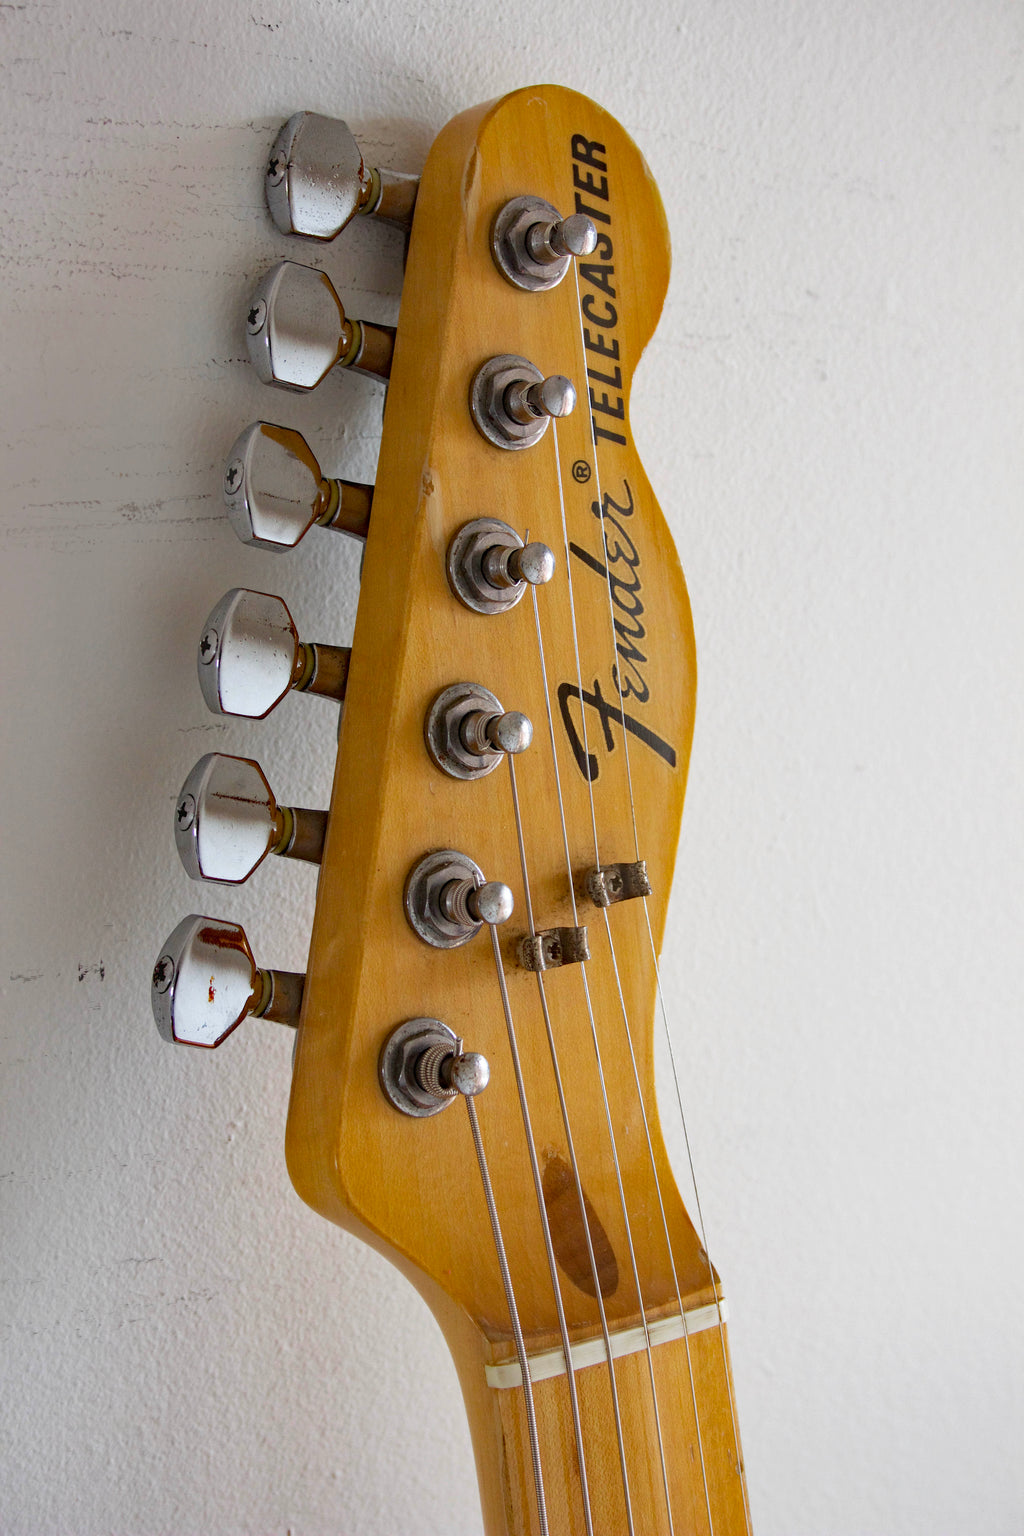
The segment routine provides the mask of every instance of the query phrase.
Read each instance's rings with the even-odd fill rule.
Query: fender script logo
[[[644,605],[641,598],[640,553],[622,522],[634,514],[634,501],[628,482],[623,481],[623,502],[616,503],[606,491],[602,504],[595,501],[590,509],[603,528],[604,562],[574,542],[569,543],[572,556],[599,577],[613,605],[617,662],[612,668],[613,701],[603,695],[598,678],[590,692],[573,683],[560,683],[557,694],[561,717],[573,755],[583,777],[592,783],[601,772],[597,756],[588,750],[591,734],[586,725],[585,710],[595,711],[608,755],[617,747],[613,724],[631,733],[672,767],[676,765],[675,749],[625,709],[626,700],[632,698],[642,705],[647,703],[651,694],[643,669],[648,660],[639,643],[647,635],[642,620]],[[583,735],[577,725],[572,700],[578,706]]]

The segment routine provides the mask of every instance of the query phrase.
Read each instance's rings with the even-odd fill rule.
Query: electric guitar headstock
[[[352,652],[301,639],[281,598],[239,590],[228,593],[203,626],[197,669],[206,700],[218,712],[264,716],[291,687],[345,700],[333,792],[327,813],[280,805],[255,762],[212,754],[199,762],[178,797],[175,838],[193,878],[242,881],[271,850],[321,864],[306,977],[257,966],[238,926],[194,916],[176,928],[155,966],[153,1011],[167,1038],[214,1047],[251,1013],[298,1027],[286,1146],[291,1179],[309,1205],[385,1252],[422,1291],[448,1335],[473,1428],[487,1532],[739,1532],[749,1529],[719,1283],[670,1172],[654,1099],[654,1029],[666,1007],[657,976],[694,723],[695,663],[691,615],[679,560],[632,441],[629,386],[668,289],[669,247],[663,207],[643,158],[620,126],[592,102],[560,87],[534,87],[457,117],[436,139],[420,181],[367,167],[344,124],[301,113],[282,130],[266,173],[269,208],[279,229],[327,241],[361,212],[411,230],[398,333],[351,319],[324,273],[281,262],[261,281],[246,317],[250,352],[262,379],[297,390],[315,387],[334,366],[389,379],[376,486],[327,478],[299,433],[257,422],[229,454],[224,491],[232,524],[246,542],[283,550],[320,524],[366,540]]]

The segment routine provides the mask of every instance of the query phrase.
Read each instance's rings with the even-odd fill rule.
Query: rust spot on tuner
[[[584,1190],[583,1201],[594,1261],[592,1267],[575,1179],[570,1165],[557,1153],[550,1152],[545,1155],[543,1190],[553,1246],[559,1265],[575,1286],[589,1296],[596,1297],[594,1267],[602,1296],[606,1299],[615,1293],[619,1280],[618,1265],[608,1237]]]

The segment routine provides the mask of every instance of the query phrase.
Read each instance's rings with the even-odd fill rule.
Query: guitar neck
[[[667,1330],[652,1324],[649,1356],[639,1329],[612,1339],[632,1348],[614,1359],[614,1391],[606,1358],[578,1368],[575,1373],[592,1536],[622,1536],[631,1529],[639,1536],[741,1536],[750,1529],[725,1325],[713,1304],[694,1311],[687,1335],[678,1338],[678,1313]],[[525,1402],[514,1365],[504,1373],[505,1385],[492,1385],[472,1337],[451,1341],[462,1383],[474,1445],[487,1536],[535,1536],[539,1526]],[[550,1536],[583,1536],[588,1531],[570,1395],[563,1365],[560,1372],[535,1382],[533,1392]],[[652,1369],[659,1408],[656,1417],[651,1380]],[[617,1397],[623,1456],[615,1410]],[[600,1339],[591,1352],[604,1354]]]

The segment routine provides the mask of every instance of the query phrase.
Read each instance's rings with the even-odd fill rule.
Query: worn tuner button
[[[298,431],[259,421],[246,429],[234,443],[225,469],[224,496],[230,523],[242,542],[273,552],[295,547],[313,524],[334,528],[357,537],[366,538],[373,492],[370,486],[325,477],[309,445]]]
[[[269,159],[266,175],[267,204],[278,230],[325,241],[335,238],[356,214],[370,215],[409,229],[418,186],[418,177],[368,167],[346,122],[309,111],[294,114],[281,129]]]
[[[473,420],[481,434],[495,446],[507,449],[523,449],[535,445],[544,434],[550,419],[570,415],[576,404],[576,391],[571,381],[563,375],[544,376],[536,366],[525,358],[508,354],[492,357],[479,368],[472,381],[470,392],[470,407]]]
[[[183,785],[176,802],[174,828],[176,845],[185,870],[192,878],[225,883],[239,883],[247,879],[269,852],[319,863],[326,829],[326,812],[279,806],[260,766],[255,761],[212,752],[199,760]]]
[[[343,700],[351,651],[347,649],[301,641],[286,604],[275,595],[234,588],[225,595],[209,615],[200,640],[197,661],[198,677],[206,704],[214,713],[263,718],[293,688]]]
[[[506,611],[518,603],[529,585],[538,586],[551,581],[555,570],[555,556],[547,545],[537,542],[524,545],[522,538],[507,524],[492,518],[480,518],[464,525],[453,537],[447,553],[446,568],[451,589],[466,606],[477,612],[492,614]]]
[[[153,971],[151,995],[155,1021],[162,1037],[171,1042],[211,1048],[219,1045],[248,1015],[258,1016],[294,1026],[298,1021],[304,977],[295,973],[258,969],[243,929],[237,924],[193,914],[176,927],[161,951]]]
[[[285,260],[272,268],[258,284],[247,313],[247,344],[251,360],[262,382],[300,391],[315,388],[336,364],[388,379],[394,345],[394,329],[349,318],[330,279],[320,270]]]
[[[497,214],[491,232],[492,253],[499,270],[514,286],[530,291],[540,291],[552,288],[562,281],[574,257],[590,255],[596,248],[598,236],[595,223],[585,214],[573,214],[563,219],[556,208],[544,200],[530,195],[511,199]]]

